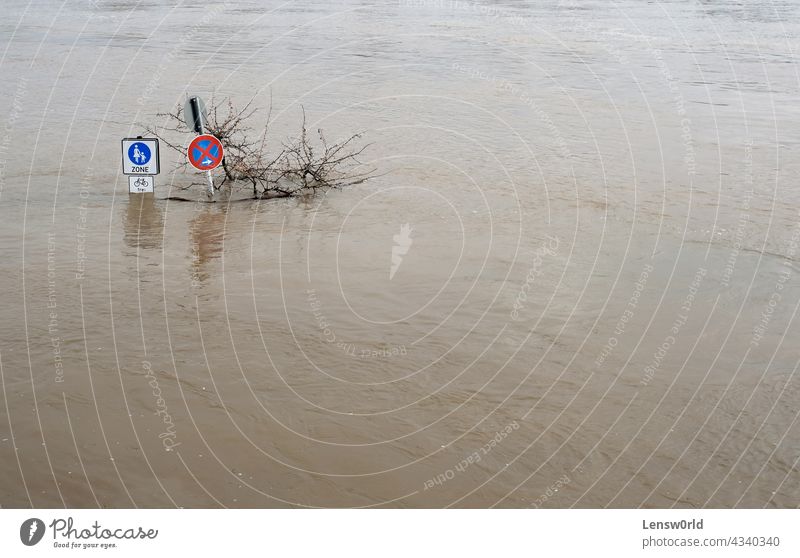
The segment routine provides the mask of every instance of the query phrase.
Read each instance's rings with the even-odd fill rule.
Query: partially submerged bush
[[[279,152],[270,154],[267,136],[272,112],[271,103],[263,127],[257,131],[250,125],[259,109],[252,107],[252,99],[241,109],[237,109],[229,98],[217,103],[212,97],[204,133],[213,135],[223,143],[225,154],[221,167],[224,172],[224,179],[214,186],[218,189],[227,184],[243,183],[252,186],[253,197],[284,197],[312,193],[321,188],[338,188],[363,182],[374,175],[374,169],[365,169],[358,158],[369,145],[357,146],[362,134],[354,134],[341,141],[329,144],[321,129],[317,129],[316,140],[308,134],[304,109],[299,137],[282,142]],[[168,121],[160,128],[146,127],[147,131],[157,137],[168,147],[180,153],[183,161],[177,169],[190,169],[184,145],[169,138],[178,133],[185,135],[195,134],[184,122],[183,107],[179,104],[173,111],[156,115]]]

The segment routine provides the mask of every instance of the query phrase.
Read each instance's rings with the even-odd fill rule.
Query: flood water
[[[40,0],[5,4],[0,27],[0,291],[0,504],[4,507],[366,507],[795,507],[800,503],[799,308],[800,300],[800,77],[797,60],[800,1],[590,1],[211,2]],[[120,140],[166,122],[159,114],[184,101],[186,93],[272,108],[271,146],[296,133],[304,110],[311,131],[321,127],[330,139],[364,130],[364,164],[377,169],[373,181],[303,199],[248,200],[245,190],[208,204],[193,175],[172,171],[182,157],[163,146],[155,194],[130,194],[120,163]]]

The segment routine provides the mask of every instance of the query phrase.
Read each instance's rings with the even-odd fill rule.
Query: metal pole
[[[189,102],[192,109],[193,115],[193,121],[195,132],[199,134],[203,134],[204,125],[202,112],[198,101],[198,97],[195,96],[190,98]]]
[[[212,173],[209,169],[208,171],[206,171],[209,184],[208,195],[209,197],[213,197],[214,193],[214,184],[213,180]]]
[[[203,122],[203,115],[199,105],[197,97],[190,97],[190,103],[193,111],[195,131],[199,134],[203,134],[204,132],[205,122]],[[214,184],[211,170],[206,171],[206,172],[209,185],[207,194],[211,198],[214,194]]]

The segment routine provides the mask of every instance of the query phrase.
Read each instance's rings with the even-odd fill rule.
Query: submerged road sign
[[[190,163],[197,169],[203,171],[210,171],[220,165],[224,156],[223,146],[217,138],[211,135],[199,135],[190,143],[187,154]]]
[[[122,140],[123,175],[154,175],[159,174],[159,147],[157,138],[127,138]]]
[[[146,176],[129,176],[129,193],[154,193],[154,176]]]

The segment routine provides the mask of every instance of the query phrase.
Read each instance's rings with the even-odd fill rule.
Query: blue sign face
[[[151,152],[149,148],[146,144],[140,142],[136,142],[129,147],[128,152],[128,159],[135,165],[142,166],[147,164],[151,157]]]

